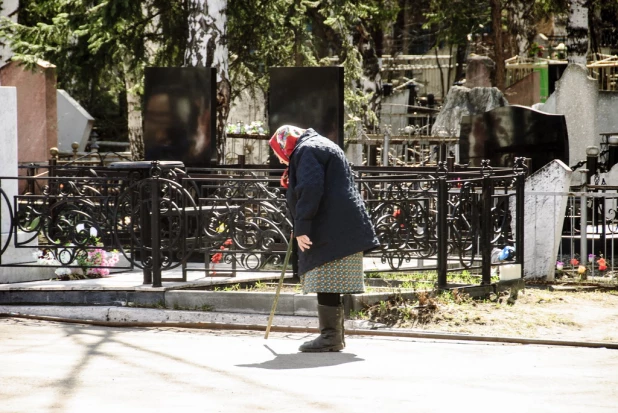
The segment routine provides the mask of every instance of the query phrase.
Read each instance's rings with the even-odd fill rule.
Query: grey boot
[[[318,312],[320,336],[313,340],[306,342],[300,346],[299,351],[304,352],[318,352],[341,351],[345,346],[343,340],[343,308],[341,305],[337,307],[318,305]]]

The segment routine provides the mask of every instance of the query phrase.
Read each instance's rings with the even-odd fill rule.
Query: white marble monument
[[[573,165],[586,158],[586,147],[591,146],[598,146],[599,139],[599,132],[597,128],[597,117],[598,87],[597,81],[588,76],[588,71],[584,66],[576,64],[569,64],[565,70],[561,78],[556,84],[556,98],[555,107],[556,113],[565,115],[569,141],[569,165]]]
[[[525,185],[524,238],[524,278],[544,278],[550,281],[554,279],[556,261],[561,238],[562,230],[568,198],[568,194],[571,183],[572,171],[569,167],[559,160],[554,160],[527,178]]]
[[[17,164],[18,143],[17,132],[17,92],[15,87],[0,87],[0,142],[2,142],[2,150],[0,150],[0,177],[17,177],[18,171]],[[8,246],[0,258],[2,265],[34,262],[33,253],[37,251],[36,242],[32,243],[33,248],[14,248],[15,233],[12,234],[11,221],[12,206],[14,201],[14,197],[18,194],[18,181],[14,179],[2,179],[0,183],[4,196],[0,200],[1,215],[0,226],[0,249]],[[0,284],[47,279],[53,277],[53,271],[49,268],[25,267],[21,268],[0,266]],[[31,235],[19,232],[16,234],[22,241]]]

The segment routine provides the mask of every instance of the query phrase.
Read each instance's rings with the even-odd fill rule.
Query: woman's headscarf
[[[291,155],[295,148],[299,138],[303,135],[305,129],[289,125],[283,125],[276,130],[269,141],[269,144],[275,153],[282,159],[289,162]],[[281,178],[281,185],[286,188],[288,188],[288,169],[287,167]]]

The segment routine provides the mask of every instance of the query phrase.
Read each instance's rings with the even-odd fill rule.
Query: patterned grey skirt
[[[364,292],[363,253],[359,252],[339,259],[328,262],[307,272],[301,276],[303,294],[314,293],[337,293],[352,294]]]

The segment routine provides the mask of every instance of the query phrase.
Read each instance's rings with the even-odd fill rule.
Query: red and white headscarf
[[[269,141],[269,144],[275,153],[282,159],[288,162],[292,153],[293,152],[300,137],[304,134],[306,130],[295,126],[287,125],[283,125],[276,130]],[[281,185],[286,188],[288,188],[288,171],[287,167],[281,179]]]

